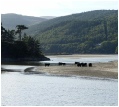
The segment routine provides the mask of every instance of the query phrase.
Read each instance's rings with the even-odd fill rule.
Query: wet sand
[[[93,66],[91,67],[77,67],[76,65],[72,64],[73,65],[58,66],[59,65],[46,67],[45,66],[41,66],[35,67],[35,71],[43,73],[47,73],[55,75],[59,75],[70,76],[75,76],[73,75],[80,76],[85,76],[98,77],[107,78],[111,78],[118,79],[118,61],[110,61],[112,62],[102,63],[93,63]]]

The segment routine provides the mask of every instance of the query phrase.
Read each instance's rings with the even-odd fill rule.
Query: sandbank
[[[93,66],[91,67],[78,67],[74,64],[62,66],[58,66],[58,65],[53,66],[53,65],[48,67],[47,65],[47,67],[43,66],[39,66],[35,67],[35,69],[34,70],[41,73],[47,73],[55,75],[61,75],[68,76],[72,76],[76,75],[77,76],[89,76],[94,77],[109,78],[118,79],[118,61],[110,61],[112,62],[100,63],[93,63]]]

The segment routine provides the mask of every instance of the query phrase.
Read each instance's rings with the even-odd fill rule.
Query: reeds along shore
[[[77,67],[75,64],[62,66],[57,65],[55,66],[40,66],[35,68],[36,71],[41,72],[53,74],[58,75],[73,76],[71,75],[86,76],[98,77],[107,78],[111,78],[118,79],[118,61],[110,61],[112,62],[102,63],[94,63],[93,62],[92,67],[86,66],[88,67]]]

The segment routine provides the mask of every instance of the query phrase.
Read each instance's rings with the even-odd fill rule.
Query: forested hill
[[[47,20],[49,19],[39,17],[27,16],[16,14],[11,13],[9,14],[1,14],[1,21],[5,28],[9,29],[13,29],[17,26],[15,25],[23,25],[21,24],[28,26],[36,24]]]
[[[42,23],[31,27],[31,28],[33,28],[28,30],[35,34],[35,38],[37,38],[41,43],[43,52],[47,54],[70,54],[93,53],[110,54],[117,53],[118,51],[118,11],[116,10],[98,10],[94,11],[91,11],[78,14],[68,15],[70,16],[64,16],[47,21],[46,21]]]
[[[53,26],[57,24],[60,24],[62,22],[75,20],[86,21],[90,21],[99,20],[103,19],[102,20],[107,17],[111,15],[112,16],[116,14],[117,15],[118,15],[118,11],[116,10],[94,10],[96,11],[91,11],[80,13],[70,15],[64,16],[59,17],[51,19],[52,20],[48,20],[44,22],[37,24],[34,25],[29,27],[29,28],[26,32],[30,34],[30,35],[34,35],[38,34],[43,30],[49,27]]]

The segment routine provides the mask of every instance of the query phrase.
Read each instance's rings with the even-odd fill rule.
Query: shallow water
[[[49,76],[37,74],[26,74],[18,72],[6,72],[1,75],[1,99],[2,105],[9,106],[113,106],[111,105],[116,106],[118,105],[118,83],[117,79],[106,79],[82,77],[71,77]]]
[[[62,62],[69,63],[80,62],[93,63],[103,62],[107,62],[111,61],[118,60],[118,55],[105,55],[105,57],[102,55],[98,56],[98,57],[94,55],[94,57],[84,57],[86,56],[80,57],[68,57],[68,55],[65,57],[51,56],[46,56],[52,60],[48,61],[40,61],[43,62],[55,63]]]
[[[23,72],[26,68],[32,67],[33,66],[17,65],[2,65],[2,68],[6,69],[10,69],[18,71],[22,71],[21,72],[3,72],[1,75],[1,102],[2,106],[117,106],[118,104],[118,80],[116,79],[94,78],[90,77],[81,77],[77,76],[71,77],[55,76],[40,74],[27,74]],[[75,61],[100,62],[106,62],[115,60],[119,60],[117,55],[113,55],[111,56],[104,57],[86,58],[81,58],[77,59],[52,57],[50,63],[55,63],[59,62],[74,63]]]

